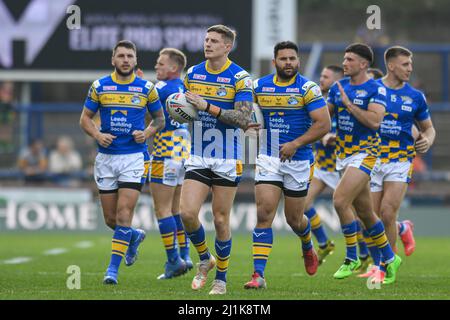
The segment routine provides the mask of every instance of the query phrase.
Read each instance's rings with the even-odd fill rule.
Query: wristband
[[[212,105],[209,104],[209,107],[207,107],[206,111],[215,117],[218,118],[220,115],[222,110],[220,109],[222,108]]]
[[[207,106],[205,110],[205,111],[209,113],[209,112],[211,105],[207,100]]]

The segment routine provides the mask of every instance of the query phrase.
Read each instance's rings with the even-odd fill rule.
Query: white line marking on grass
[[[17,264],[26,263],[32,260],[32,258],[28,257],[18,257],[14,258],[6,260],[3,261],[3,264]]]
[[[91,241],[82,241],[77,243],[73,246],[77,248],[84,249],[89,248],[94,246],[93,242]]]
[[[64,253],[66,253],[68,250],[64,248],[54,248],[52,249],[46,250],[46,251],[42,253],[45,255],[58,255]]]

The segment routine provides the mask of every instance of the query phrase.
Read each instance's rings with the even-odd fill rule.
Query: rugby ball
[[[198,119],[198,110],[190,103],[186,99],[184,93],[178,93],[178,92],[170,95],[166,100],[166,109],[172,119],[180,123],[188,123],[194,121]]]

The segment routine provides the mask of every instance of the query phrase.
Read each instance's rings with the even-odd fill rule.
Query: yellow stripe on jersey
[[[258,105],[262,108],[269,108],[273,109],[282,108],[286,109],[301,108],[305,105],[304,98],[301,94],[290,94],[274,93],[269,94],[258,94],[257,101]]]
[[[134,93],[128,93],[125,92],[121,93],[102,93],[99,98],[100,103],[104,107],[113,107],[124,106],[134,108],[143,108],[148,104],[148,100],[145,96]]]
[[[152,83],[152,88],[149,92],[147,98],[149,103],[153,103],[160,99],[156,89],[155,88],[153,84]]]
[[[233,102],[235,97],[236,91],[233,86],[226,85],[218,83],[208,83],[192,80],[191,79],[189,87],[189,91],[199,95],[207,99],[222,101],[227,102]]]
[[[98,94],[95,87],[94,82],[91,86],[90,90],[88,96],[89,94],[90,99],[94,101],[95,102],[99,102],[99,99]]]

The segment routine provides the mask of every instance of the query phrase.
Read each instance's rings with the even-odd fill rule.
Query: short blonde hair
[[[187,64],[187,59],[185,54],[181,51],[177,49],[173,48],[163,48],[159,53],[159,55],[166,55],[170,58],[169,59],[176,63],[178,66],[180,71],[185,69],[185,68]]]

